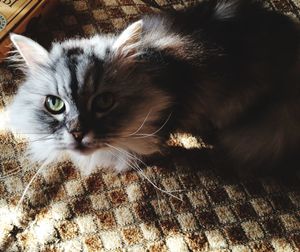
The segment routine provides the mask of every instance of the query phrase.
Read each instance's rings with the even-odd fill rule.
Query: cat
[[[234,162],[242,170],[272,169],[283,163],[292,163],[297,160],[300,140],[300,73],[300,40],[299,25],[289,17],[263,7],[258,0],[205,0],[186,10],[149,15],[131,24],[118,35],[97,35],[90,38],[74,39],[53,43],[50,52],[29,38],[11,33],[11,39],[18,53],[11,61],[19,62],[22,58],[26,80],[20,87],[9,108],[12,128],[28,136],[30,157],[35,161],[51,163],[58,160],[66,153],[83,174],[89,174],[99,167],[113,167],[119,172],[131,167],[135,168],[146,157],[167,151],[166,140],[171,132],[187,132],[201,136],[206,142],[215,145],[211,152],[230,162]]]

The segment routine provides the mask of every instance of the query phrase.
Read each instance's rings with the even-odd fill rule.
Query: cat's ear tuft
[[[120,53],[124,55],[131,55],[135,54],[136,51],[136,47],[139,43],[141,39],[143,27],[143,21],[139,20],[128,26],[117,38],[113,45],[113,50],[118,53]]]
[[[24,36],[12,33],[11,32],[10,37],[10,38],[13,44],[17,50],[18,52],[24,60],[26,64],[29,68],[33,68],[41,64],[46,64],[49,60],[49,54],[46,49],[45,49],[40,45],[36,42]]]

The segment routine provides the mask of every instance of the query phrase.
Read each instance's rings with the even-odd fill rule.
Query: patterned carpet
[[[169,191],[180,190],[174,193],[181,201],[154,188],[141,174],[131,171],[121,174],[115,174],[110,171],[100,171],[88,177],[82,177],[68,161],[45,169],[33,182],[20,209],[16,209],[16,205],[29,181],[39,167],[30,164],[23,154],[26,144],[23,139],[8,132],[0,131],[0,251],[73,251],[155,251],[159,252],[212,251],[300,251],[300,180],[295,175],[292,179],[280,180],[271,177],[248,180],[228,179],[215,172],[211,164],[200,164],[195,160],[183,156],[168,167],[148,167],[143,172],[161,188]],[[48,47],[52,39],[60,40],[71,35],[88,36],[98,32],[112,32],[120,29],[143,13],[157,11],[159,6],[178,9],[186,7],[192,1],[174,0],[84,0],[75,1],[62,0],[56,12],[45,25],[31,26],[28,35]],[[0,111],[8,104],[23,78],[21,74],[2,63],[0,67]],[[266,4],[300,20],[300,0],[269,0]],[[2,115],[0,125],[2,129],[5,121]]]

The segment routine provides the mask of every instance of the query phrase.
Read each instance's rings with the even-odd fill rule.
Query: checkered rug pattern
[[[140,173],[133,171],[117,174],[110,170],[99,171],[87,177],[82,176],[68,160],[48,167],[35,178],[20,208],[16,206],[26,186],[39,168],[39,164],[31,164],[24,154],[26,142],[23,138],[6,131],[0,131],[0,251],[41,251],[45,252],[72,251],[147,251],[151,252],[220,251],[300,251],[300,179],[296,176],[287,180],[270,177],[251,179],[228,179],[217,173],[212,166],[190,160],[189,164],[183,161],[172,164],[167,167],[161,166],[146,167],[143,171],[161,190],[172,191],[176,198],[157,189]],[[50,41],[77,36],[90,36],[96,33],[116,32],[143,14],[155,12],[162,8],[169,9],[184,9],[193,1],[173,0],[61,0],[55,11],[43,25],[32,26],[26,34],[37,40],[46,47],[50,47]],[[9,67],[3,62],[0,66],[0,112],[9,104],[23,78],[21,73]],[[300,0],[270,0],[265,2],[268,7],[275,9],[300,20]]]

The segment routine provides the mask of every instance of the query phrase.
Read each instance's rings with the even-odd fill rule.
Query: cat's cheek
[[[63,152],[55,148],[55,141],[53,140],[46,140],[42,142],[38,141],[30,143],[29,147],[28,148],[28,153],[33,161],[43,163],[52,163],[58,162],[63,159]]]

